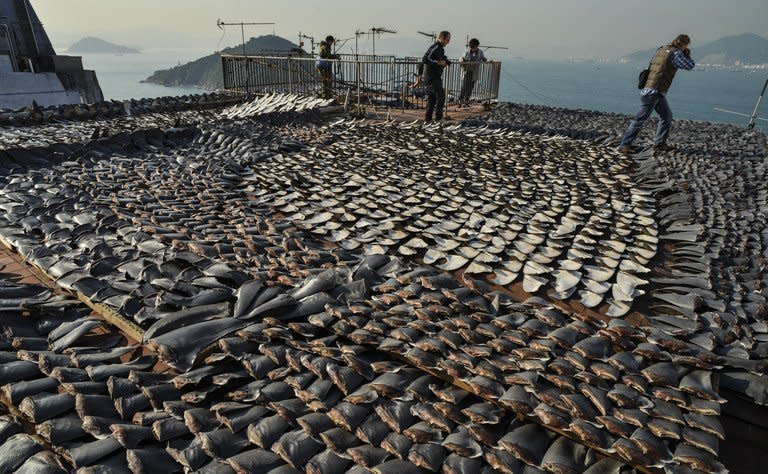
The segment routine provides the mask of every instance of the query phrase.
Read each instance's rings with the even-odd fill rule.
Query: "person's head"
[[[331,35],[330,35],[325,38],[325,42],[329,45],[331,45],[335,42],[335,38]]]
[[[469,42],[469,47],[472,51],[476,51],[479,48],[480,44],[479,40],[475,38],[472,38]]]
[[[679,34],[672,43],[675,46],[681,49],[684,49],[689,47],[691,41],[689,36],[685,34]]]
[[[451,38],[451,33],[447,31],[441,31],[438,36],[438,41],[442,46],[446,46],[450,42]]]

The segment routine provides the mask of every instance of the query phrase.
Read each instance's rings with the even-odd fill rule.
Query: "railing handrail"
[[[376,60],[344,58],[336,59],[322,59],[322,61],[330,63],[350,63],[373,64],[422,64],[421,59],[408,57],[402,58],[391,56],[389,60]],[[229,59],[232,58],[239,60],[258,59],[283,60],[289,60],[315,62],[321,60],[315,56],[300,55],[250,55],[220,54],[220,57]],[[447,58],[451,64],[458,64],[462,62],[460,58]],[[489,60],[484,62],[493,64],[500,63],[500,61]],[[474,61],[473,64],[482,64],[482,61]],[[355,56],[353,55],[344,55],[347,56]]]
[[[423,107],[427,90],[415,87],[416,75],[422,62],[420,58],[388,56],[354,55],[343,55],[338,59],[319,60],[316,56],[295,53],[279,54],[268,53],[251,55],[221,54],[225,89],[239,92],[254,93],[279,92],[332,95],[349,99],[353,96],[358,105],[370,103],[406,108]],[[471,62],[472,68],[458,68],[459,60],[453,59],[454,66],[446,69],[443,78],[447,103],[486,102],[498,99],[501,70],[501,62]]]

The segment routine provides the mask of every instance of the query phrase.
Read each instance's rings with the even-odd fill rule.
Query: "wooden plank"
[[[29,261],[16,251],[14,247],[4,239],[0,238],[0,243],[4,246],[16,256],[19,262],[23,263],[32,274],[42,281],[46,281],[51,282],[52,286],[84,303],[93,310],[95,314],[121,330],[129,338],[139,342],[142,341],[144,332],[142,328],[133,322],[128,320],[112,309],[102,304],[91,301],[88,297],[80,292],[67,290],[61,287],[56,284],[56,279],[50,275],[43,269]]]

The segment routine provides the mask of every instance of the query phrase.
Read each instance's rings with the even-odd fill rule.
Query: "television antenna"
[[[350,40],[355,39],[355,37],[350,37],[346,38],[339,38],[335,39],[334,46],[334,53],[339,50],[343,48]]]
[[[481,45],[478,47],[484,50],[488,50],[492,49],[499,50],[509,50],[509,48],[507,47],[498,46],[486,45]]]
[[[306,39],[310,40],[311,48],[311,54],[314,55],[315,51],[315,38],[312,36],[307,35],[302,33],[303,32],[299,32],[299,41],[300,45],[301,45],[303,39]]]
[[[433,31],[431,32],[417,31],[417,33],[423,36],[427,37],[431,39],[433,43],[437,41],[438,33]]]
[[[382,27],[372,27],[369,31],[372,37],[372,43],[373,55],[375,59],[376,53],[376,36],[383,34],[397,34],[397,31],[388,28]]]
[[[224,30],[224,27],[229,26],[240,26],[241,30],[242,44],[242,54],[244,58],[247,56],[244,29],[245,26],[260,26],[275,25],[275,22],[236,22],[228,23],[218,19],[216,24],[219,29]],[[250,62],[246,59],[244,59],[246,68],[246,91],[249,97],[251,93],[251,85]]]
[[[358,54],[359,48],[358,50],[359,44],[359,38],[367,34],[367,32],[357,29],[354,34],[355,42],[355,52],[356,60],[358,60],[359,52]]]
[[[233,22],[231,23],[225,22],[220,19],[218,19],[216,24],[219,29],[224,30],[224,26],[240,26],[241,30],[242,42],[243,56],[246,56],[246,47],[244,31],[244,26],[258,26],[275,25],[275,22]]]

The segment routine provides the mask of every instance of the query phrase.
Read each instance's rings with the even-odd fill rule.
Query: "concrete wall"
[[[77,91],[67,91],[55,73],[46,73],[36,74],[16,72],[0,74],[0,108],[15,109],[31,106],[33,98],[41,107],[66,104],[81,103],[81,98]]]
[[[0,54],[0,74],[14,72],[13,66],[9,55],[4,55]]]

